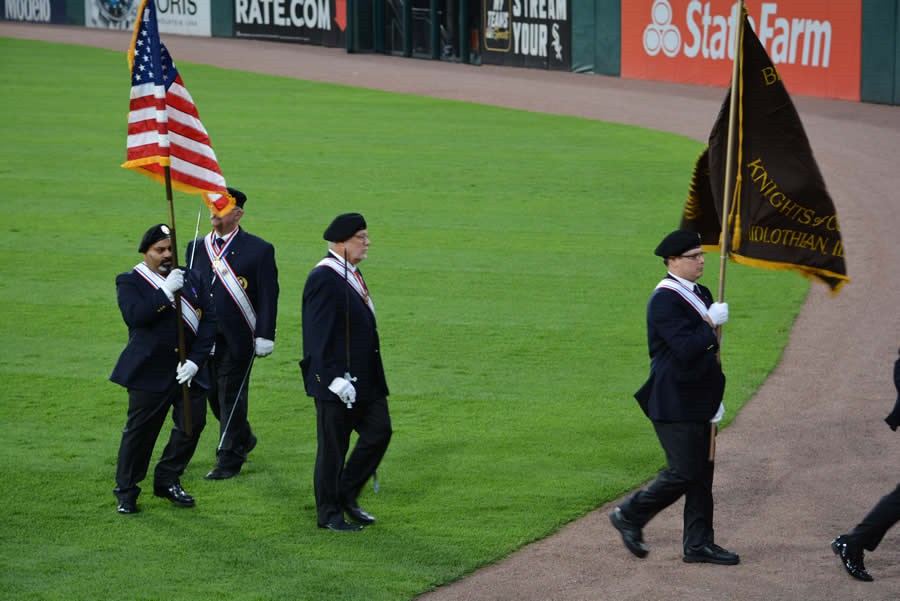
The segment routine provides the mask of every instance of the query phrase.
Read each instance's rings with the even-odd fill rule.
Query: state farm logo
[[[645,52],[650,56],[656,56],[661,50],[667,57],[676,57],[681,45],[681,36],[679,30],[672,23],[673,10],[668,0],[655,0],[651,11],[653,23],[647,26],[644,32],[643,43]]]
[[[723,2],[692,0],[654,0],[650,12],[651,22],[645,28],[643,34],[643,47],[647,56],[662,55],[671,59],[681,55],[690,59],[697,58],[716,60],[733,59],[736,24],[738,20],[739,3],[734,3],[723,6]],[[799,3],[781,2],[761,2],[757,21],[750,15],[747,19],[775,65],[780,63],[829,68],[834,33],[831,21],[824,19],[805,18],[795,14]],[[674,5],[685,7],[684,17],[676,22]],[[717,14],[716,9],[726,10]]]

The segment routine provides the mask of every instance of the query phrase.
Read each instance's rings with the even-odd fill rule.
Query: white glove
[[[174,293],[182,289],[184,282],[184,273],[182,269],[176,268],[171,271],[167,277],[163,286],[161,287],[164,292],[170,301],[174,301]]]
[[[728,305],[727,303],[713,303],[708,309],[708,314],[712,322],[716,327],[727,322],[729,318]]]
[[[198,371],[198,366],[192,360],[186,360],[182,363],[180,362],[176,370],[176,379],[179,384],[186,384],[189,386],[193,377]]]
[[[274,341],[265,338],[257,337],[255,340],[255,353],[257,357],[265,357],[269,355],[273,352],[274,346]]]
[[[718,409],[714,417],[709,422],[713,424],[718,424],[722,419],[724,415],[725,409],[724,403],[720,402]]]
[[[345,403],[349,410],[356,401],[356,392],[355,388],[351,382],[351,380],[356,380],[356,378],[351,378],[349,373],[345,373],[345,377],[335,377],[327,388],[339,397],[341,401]]]

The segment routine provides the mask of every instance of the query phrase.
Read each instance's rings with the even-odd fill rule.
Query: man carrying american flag
[[[126,161],[122,166],[142,173],[164,185],[169,209],[168,235],[171,240],[171,269],[179,267],[172,195],[173,187],[185,193],[202,194],[205,201],[216,215],[223,216],[232,211],[236,201],[228,191],[206,131],[201,122],[195,105],[168,51],[160,39],[154,0],[142,0],[137,12],[134,33],[128,54],[131,82]],[[187,385],[183,383],[182,390],[185,433],[192,436],[191,393]],[[180,362],[187,361],[184,327],[178,318],[175,322]],[[174,312],[182,315],[181,293],[176,291],[173,298]]]

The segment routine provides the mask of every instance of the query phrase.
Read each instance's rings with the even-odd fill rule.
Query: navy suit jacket
[[[708,421],[714,416],[723,397],[725,385],[725,377],[717,357],[718,345],[715,332],[693,307],[677,293],[665,288],[657,288],[649,300],[647,310],[647,329],[648,345],[651,362],[651,371],[647,383],[634,395],[650,419],[656,421]],[[707,307],[712,303],[712,295],[706,287],[699,285],[700,295]]]
[[[317,399],[339,401],[338,397],[327,388],[335,377],[343,377],[348,370],[358,380],[354,383],[358,400],[363,401],[385,398],[388,392],[381,356],[378,332],[375,317],[361,297],[345,281],[342,275],[327,266],[317,266],[309,273],[303,292],[302,307],[303,357],[300,364],[307,394]],[[350,367],[347,364],[345,316],[348,308],[350,329]]]
[[[142,277],[133,270],[117,276],[116,281],[118,304],[129,333],[129,339],[112,372],[110,380],[127,388],[155,392],[162,392],[172,385],[179,360],[176,313],[175,308],[161,288],[154,288]],[[208,389],[209,384],[204,367],[215,339],[216,325],[215,311],[209,299],[205,279],[193,271],[186,271],[184,287],[181,294],[200,312],[200,323],[196,337],[187,323],[183,326],[187,357],[201,368],[192,383]]]
[[[275,341],[279,288],[274,246],[240,228],[228,248],[226,254],[226,259],[242,284],[256,313],[256,331],[252,333],[240,310],[218,278],[213,282],[210,292],[214,299],[219,333],[223,335],[232,353],[237,357],[244,355],[248,357],[254,352],[254,337],[260,337]],[[208,284],[213,281],[213,268],[202,237],[188,243],[185,257],[188,262],[193,257],[193,269],[204,275]]]

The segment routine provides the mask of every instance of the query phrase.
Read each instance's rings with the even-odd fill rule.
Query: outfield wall
[[[459,62],[610,75],[628,78],[725,87],[730,78],[737,5],[731,0],[156,0],[161,33],[271,40],[346,48],[348,52],[369,52]],[[792,94],[900,105],[900,0],[745,0],[750,20]],[[140,0],[0,0],[0,18],[12,20],[131,30]]]
[[[781,0],[777,2],[747,2],[748,19],[791,93],[858,101],[860,97],[861,31],[862,0]],[[723,85],[730,80],[733,65],[735,26],[739,22],[738,5],[726,0],[719,2],[698,2],[694,0],[654,0],[650,2],[628,2],[624,4],[621,17],[622,47],[621,76],[627,78],[692,83],[704,85]]]

